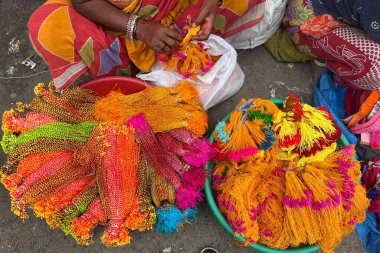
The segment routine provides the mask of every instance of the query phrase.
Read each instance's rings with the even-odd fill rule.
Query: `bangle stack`
[[[131,14],[127,22],[126,34],[127,38],[131,41],[135,41],[136,39],[136,34],[137,22],[139,18],[137,15],[135,15]]]

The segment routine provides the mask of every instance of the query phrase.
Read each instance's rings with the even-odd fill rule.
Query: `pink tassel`
[[[153,167],[164,177],[177,189],[181,186],[182,182],[174,167],[169,166],[174,163],[168,158],[167,154],[158,141],[155,135],[149,125],[144,115],[140,113],[130,119],[127,123],[132,125],[135,129],[142,148],[148,160]]]
[[[205,183],[207,177],[207,173],[205,169],[201,167],[196,167],[198,168],[193,168],[182,175],[183,182],[184,184],[192,189],[194,189],[200,191],[203,187]]]
[[[206,170],[203,168],[193,168],[182,175],[183,185],[177,190],[176,195],[176,201],[177,205],[180,210],[184,210],[188,208],[195,208],[200,201],[202,200],[203,196],[201,192],[207,176]]]
[[[217,152],[208,139],[196,139],[190,144],[189,148],[190,148],[183,156],[184,161],[188,164],[192,166],[200,167],[205,165],[208,161],[213,160],[217,154]]]
[[[228,159],[235,162],[239,162],[244,159],[248,157],[257,153],[259,151],[255,148],[253,147],[249,147],[247,148],[242,150],[236,151],[232,151],[227,154]]]
[[[200,167],[205,165],[209,161],[215,158],[217,152],[208,139],[199,139],[188,130],[183,128],[179,129],[174,129],[164,133],[157,133],[156,136],[160,143],[165,148],[167,152],[173,152],[177,156],[182,156],[184,160],[188,165],[193,166]]]
[[[183,156],[185,150],[182,143],[174,138],[175,137],[171,136],[169,132],[162,132],[160,133],[156,133],[156,136],[162,147],[163,147],[167,150],[169,150],[178,156]]]
[[[203,199],[203,194],[199,191],[190,188],[186,188],[182,186],[177,190],[176,195],[176,203],[178,207],[181,211],[185,210],[189,208],[195,208],[199,202]]]
[[[208,139],[198,139],[192,132],[188,130],[183,128],[174,129],[167,132],[173,137],[183,144],[185,151],[183,154],[183,158],[185,162],[189,165],[198,167],[203,166],[209,161],[215,158],[217,152],[213,146],[209,143]]]
[[[157,133],[156,136],[161,145],[164,149],[166,154],[168,165],[174,169],[177,173],[182,174],[186,170],[183,164],[179,159],[178,157],[183,155],[184,150],[182,146],[182,145],[169,134],[167,132],[165,133]]]

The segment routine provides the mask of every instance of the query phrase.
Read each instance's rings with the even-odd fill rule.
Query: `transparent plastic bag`
[[[210,71],[204,74],[198,75],[195,81],[191,79],[186,79],[191,82],[198,91],[202,102],[205,108],[208,109],[229,98],[239,91],[244,82],[245,76],[237,62],[237,54],[234,48],[230,44],[220,37],[215,35],[210,35],[209,39],[203,42],[209,53],[215,56],[221,56]],[[149,73],[141,73],[136,76],[139,78],[149,82],[157,86],[172,87],[184,78],[181,75],[174,71],[165,70],[163,66],[158,61]]]

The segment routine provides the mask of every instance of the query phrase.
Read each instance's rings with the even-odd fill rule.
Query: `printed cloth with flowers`
[[[376,28],[377,20],[368,21],[374,19],[380,19],[380,15],[374,16],[365,16],[365,11],[372,6],[366,3],[364,6],[352,5],[358,11],[350,15],[341,11],[345,8],[332,8],[333,2],[344,2],[348,7],[351,0],[328,0],[329,4],[325,4],[324,12],[320,7],[315,10],[315,5],[323,5],[327,1],[311,0],[291,0],[287,8],[284,19],[284,25],[289,35],[298,48],[305,53],[320,59],[325,60],[328,67],[351,87],[367,90],[380,90],[380,54],[379,33]],[[375,0],[372,2],[379,2],[373,9],[380,13],[380,1]],[[358,28],[364,29],[365,33]]]

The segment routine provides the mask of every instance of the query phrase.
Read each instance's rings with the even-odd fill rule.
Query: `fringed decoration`
[[[71,232],[74,237],[79,244],[89,245],[93,243],[91,236],[93,230],[97,224],[105,222],[107,218],[102,206],[100,199],[95,199],[91,204],[85,213],[80,216],[72,221],[72,225]]]
[[[157,217],[157,221],[155,225],[155,230],[166,234],[171,234],[175,232],[179,229],[180,224],[184,222],[185,221],[184,217],[182,213],[179,209],[174,206],[170,205],[167,206],[162,208],[157,209],[156,211]]]
[[[183,78],[188,79],[186,78],[196,79],[196,76],[200,74],[209,72],[212,67],[213,67],[214,63],[212,56],[208,53],[203,43],[201,42],[191,42],[191,37],[197,34],[200,29],[200,26],[194,28],[190,28],[187,34],[180,45],[179,49],[176,51],[162,54],[158,54],[158,61],[163,65],[165,69],[171,71],[175,71],[180,74]]]
[[[130,243],[130,237],[127,228],[124,223],[126,219],[132,210],[134,202],[137,198],[137,169],[139,158],[139,152],[137,144],[135,141],[135,132],[133,128],[124,126],[120,128],[109,124],[104,124],[104,138],[103,143],[105,152],[103,158],[103,163],[98,170],[98,176],[100,193],[102,202],[109,221],[107,228],[102,237],[102,242],[108,246],[118,246]]]
[[[24,118],[13,110],[3,112],[2,124],[2,128],[3,132],[13,132],[18,133],[28,131],[43,125],[51,123],[58,121],[48,114],[32,112],[28,112]]]
[[[274,134],[273,130],[271,130],[272,122],[274,116],[278,110],[273,103],[259,99],[253,99],[247,100],[243,99],[240,103],[232,113],[231,112],[230,119],[226,122],[222,122],[218,123],[215,133],[215,138],[228,159],[234,162],[238,162],[252,159],[257,154],[259,149],[266,150],[270,148],[274,143],[275,140],[273,136]]]
[[[289,247],[289,236],[285,233],[283,221],[285,217],[285,211],[283,207],[283,199],[285,195],[285,170],[281,168],[276,168],[269,177],[263,180],[262,184],[258,188],[257,199],[260,204],[258,210],[258,221],[260,237],[258,242],[266,245],[269,247],[279,249],[285,249]]]
[[[135,129],[142,148],[149,162],[153,167],[156,170],[172,184],[176,189],[180,187],[182,183],[180,177],[176,172],[174,168],[169,166],[170,163],[167,156],[165,151],[159,143],[143,114],[138,114],[129,120],[128,123],[132,125]]]
[[[96,102],[94,115],[98,120],[115,122],[122,125],[133,116],[139,113],[143,113],[154,132],[164,132],[172,129],[184,127],[192,132],[199,137],[203,135],[207,128],[207,115],[198,99],[198,94],[195,88],[189,82],[181,82],[179,85],[171,89],[160,87],[156,87],[148,88],[138,93],[128,95],[124,95],[116,91],[112,92],[107,96]],[[165,117],[159,116],[160,115],[165,115]]]
[[[200,201],[202,200],[203,196],[201,192],[207,176],[206,170],[203,168],[194,168],[182,174],[183,185],[176,191],[176,201],[177,205],[180,210],[184,210],[190,208],[195,208]]]
[[[287,155],[282,156],[290,158],[293,160],[298,157],[309,157],[314,155],[335,143],[340,138],[341,132],[338,126],[333,122],[332,117],[324,108],[314,108],[306,104],[301,104],[301,101],[295,96],[290,94],[285,101],[283,111],[279,113],[280,120],[274,126],[277,138],[279,139],[280,146]]]
[[[207,115],[199,101],[196,89],[188,82],[181,82],[178,86],[171,89],[163,88],[152,88],[139,93],[126,96],[114,92],[112,99],[99,104],[103,108],[112,108],[112,112],[107,117],[109,122],[94,121],[95,103],[100,100],[91,92],[78,88],[71,88],[59,93],[51,85],[48,91],[41,83],[35,89],[37,97],[29,104],[18,104],[18,109],[4,112],[2,126],[4,133],[2,143],[3,149],[9,153],[7,161],[1,169],[2,183],[10,190],[11,200],[11,208],[15,214],[24,219],[28,217],[26,210],[30,206],[37,217],[45,218],[47,223],[52,229],[59,228],[68,235],[72,235],[80,244],[92,244],[92,230],[99,224],[107,226],[101,240],[108,246],[119,246],[130,242],[129,229],[143,231],[152,229],[159,219],[155,209],[161,210],[160,222],[167,226],[163,231],[175,231],[182,222],[194,220],[197,214],[196,205],[200,199],[203,186],[207,175],[202,166],[215,156],[216,150],[206,139],[197,139],[207,130]],[[176,191],[191,192],[191,198],[182,198],[182,212],[175,206],[165,207],[169,204],[175,204],[177,196],[181,200],[181,193],[176,196]],[[170,210],[179,214],[172,225],[162,214]],[[140,111],[149,115],[153,130]],[[168,117],[158,116],[157,112],[168,115]],[[98,111],[99,115],[106,111]]]
[[[292,171],[286,171],[286,194],[283,201],[285,211],[284,228],[287,234],[292,234],[290,245],[294,247],[304,243],[312,244],[316,243],[321,237],[317,221],[312,209],[313,199],[313,192],[304,185],[300,178]]]
[[[19,146],[26,144],[35,140],[38,138],[44,138],[63,139],[84,142],[86,142],[90,136],[94,128],[99,122],[93,121],[89,121],[73,125],[61,122],[57,122],[46,124],[26,132],[21,133],[19,136],[4,134],[2,141],[2,146],[4,151],[8,153]]]
[[[45,163],[37,170],[33,173],[26,177],[22,184],[14,190],[11,194],[11,196],[14,201],[12,208],[16,215],[20,216],[20,218],[27,217],[26,212],[26,208],[35,201],[38,200],[34,195],[30,194],[30,190],[33,186],[35,184],[42,180],[50,175],[54,174],[67,164],[73,157],[72,153],[68,152],[62,152],[60,155],[51,159]]]
[[[51,159],[58,156],[63,153],[60,151],[54,151],[56,152],[41,153],[31,154],[21,161],[17,168],[16,172],[12,174],[4,175],[1,181],[8,190],[12,191],[18,187],[21,183],[23,179],[27,177],[41,167],[45,163]]]
[[[157,218],[154,207],[150,205],[144,212],[139,211],[142,209],[140,207],[137,203],[129,216],[127,218],[125,222],[126,227],[132,230],[144,231],[153,229],[153,227],[156,222]]]
[[[201,140],[190,131],[184,128],[177,128],[164,133],[160,133],[156,134],[157,137],[161,144],[168,152],[172,152],[176,155],[183,158],[184,162],[188,165],[198,167],[204,166],[207,162],[211,160],[215,157],[217,152],[208,139],[202,138]]]
[[[64,223],[65,217],[70,216],[72,214],[76,214],[71,218],[73,219],[85,212],[90,204],[97,198],[99,197],[97,185],[95,184],[88,188],[84,190],[77,196],[74,199],[70,205],[66,206],[63,210],[54,212],[45,219],[50,228],[54,229],[59,227]],[[65,233],[70,233],[71,229],[71,220],[69,223],[66,218],[66,223],[64,228],[66,229]]]
[[[85,177],[66,186],[59,190],[55,192],[48,197],[38,201],[35,203],[33,208],[34,212],[37,217],[44,218],[50,216],[53,212],[62,210],[73,202],[73,201],[83,190],[88,188],[95,184],[96,179],[93,175],[88,177]]]
[[[39,138],[34,141],[21,145],[14,149],[9,154],[6,162],[1,169],[1,174],[10,174],[15,172],[17,166],[22,160],[28,156],[33,154],[50,152],[59,151],[64,151],[64,150],[68,151],[73,152],[79,149],[83,144],[83,142],[66,140],[62,139],[58,141],[56,139],[46,138]]]
[[[61,94],[46,90],[44,84],[38,84],[35,89],[36,96],[31,103],[27,106],[29,110],[39,113],[43,113],[49,115],[58,121],[62,122],[71,123],[79,123],[85,121],[89,121],[93,120],[93,116],[92,116],[94,104],[97,98],[91,91],[85,90],[78,87],[74,87],[67,89]]]

